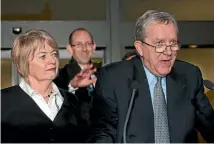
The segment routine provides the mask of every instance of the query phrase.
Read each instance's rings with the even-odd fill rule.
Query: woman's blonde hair
[[[29,68],[29,60],[30,56],[34,56],[35,51],[39,48],[40,49],[44,48],[48,45],[49,46],[58,52],[58,47],[56,42],[52,36],[44,30],[38,29],[33,29],[31,30],[30,30],[25,33],[21,34],[14,40],[13,47],[11,53],[11,55],[13,62],[16,66],[21,77],[25,78],[28,76]]]

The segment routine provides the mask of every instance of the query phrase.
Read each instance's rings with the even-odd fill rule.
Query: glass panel
[[[59,62],[59,68],[63,68],[67,63],[68,65],[69,59],[60,59]]]
[[[1,16],[2,20],[65,20],[63,21],[70,20],[105,20],[106,18],[106,11],[105,0],[52,0],[38,0],[34,1],[30,0],[20,0],[16,1],[12,0],[2,0],[2,11]]]
[[[212,0],[193,0],[195,1],[189,0],[124,0],[123,8],[124,14],[124,20],[127,21],[134,21],[146,11],[150,9],[165,11],[170,13],[174,15],[177,20],[192,21],[197,20],[195,21],[210,20],[214,20],[214,15],[213,11],[214,1]]]
[[[8,59],[2,59],[0,60],[1,62],[1,85],[0,87],[2,88],[6,88],[12,86],[12,60]]]

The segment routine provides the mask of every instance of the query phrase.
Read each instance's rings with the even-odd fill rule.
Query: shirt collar
[[[151,73],[147,67],[143,64],[144,69],[147,77],[148,83],[150,85],[155,85],[157,81],[156,76],[152,73]],[[162,81],[162,86],[165,86],[166,84],[166,77],[163,77],[161,83]]]
[[[27,83],[22,77],[19,85],[28,95],[32,97],[33,95],[37,93],[36,91],[32,89],[28,83]],[[61,97],[62,97],[58,88],[59,87],[55,86],[57,85],[52,82],[53,93],[51,94],[56,95],[57,95]]]
[[[36,93],[29,85],[22,77],[19,85],[29,96],[31,96],[35,93]]]

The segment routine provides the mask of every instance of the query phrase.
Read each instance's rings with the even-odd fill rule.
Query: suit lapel
[[[182,137],[182,132],[185,128],[185,117],[187,116],[185,112],[188,110],[183,109],[188,107],[184,106],[188,100],[185,99],[185,94],[186,88],[185,81],[182,77],[177,75],[174,68],[173,67],[171,72],[167,77],[166,81],[167,97],[167,107],[169,124],[170,136],[171,142],[181,141]]]
[[[65,120],[69,120],[73,125],[77,125],[77,120],[76,116],[78,111],[77,110],[76,108],[78,104],[77,97],[71,93],[65,92],[64,90],[60,89],[59,90],[61,94],[64,99],[61,109],[60,109],[55,118],[54,121],[57,125],[63,124]]]
[[[138,92],[136,95],[135,104],[133,110],[134,108],[134,113],[136,110],[136,125],[140,131],[140,141],[149,142],[154,142],[154,127],[153,112],[151,96],[148,83],[145,72],[143,67],[142,62],[140,58],[135,58],[133,59],[134,65],[134,77],[133,79],[138,81],[139,83],[139,87]]]
[[[48,121],[57,125],[63,125],[63,123],[67,120],[69,120],[73,125],[77,125],[77,120],[76,116],[78,112],[76,108],[78,104],[77,98],[71,93],[69,93],[59,88],[60,92],[64,99],[62,106],[60,110],[57,114],[53,121],[49,118],[48,117],[35,102],[30,96],[17,85],[15,88],[16,88],[17,95],[19,96],[18,103],[22,103],[22,107],[24,111],[30,111],[30,113],[37,115],[39,115]]]
[[[46,119],[50,121],[52,120],[49,118],[48,117],[41,109],[36,103],[26,92],[22,90],[20,86],[17,85],[17,94],[19,97],[19,102],[22,103],[22,107],[27,108],[29,108],[24,110],[29,111],[32,113],[38,114],[45,118]]]
[[[180,76],[175,72],[175,68],[173,67],[171,72],[166,78],[167,100],[168,117],[169,123],[170,136],[171,142],[178,142],[183,140],[183,136],[182,133],[184,133],[185,129],[185,121],[187,116],[187,110],[184,108],[187,108],[188,102],[188,98],[185,96],[186,92],[186,83],[185,79]],[[139,121],[135,121],[137,126],[144,126],[140,128],[142,133],[142,140],[146,142],[148,141],[150,142],[154,142],[154,117],[152,103],[151,96],[148,83],[144,69],[141,61],[140,58],[135,58],[133,59],[134,67],[134,77],[133,79],[138,81],[140,85],[140,87],[136,96],[134,108],[136,111],[139,109],[137,118],[141,120]]]
[[[64,99],[63,104],[61,104],[65,107],[71,107],[76,108],[76,107],[78,103],[77,104],[78,99],[77,98],[74,94],[70,93],[69,94],[66,90],[65,92],[64,90],[59,88],[59,90],[61,94]]]

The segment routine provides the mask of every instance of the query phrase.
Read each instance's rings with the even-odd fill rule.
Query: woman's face
[[[29,58],[29,69],[28,78],[32,78],[38,81],[53,80],[56,78],[59,64],[58,57],[58,52],[51,47],[47,45],[46,44],[44,48],[39,48],[35,51],[34,55]]]

